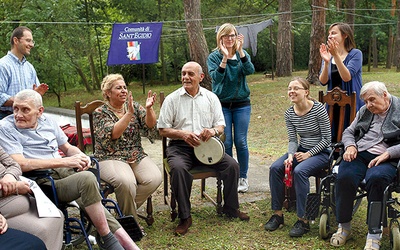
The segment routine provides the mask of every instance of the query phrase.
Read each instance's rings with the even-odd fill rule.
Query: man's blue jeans
[[[232,147],[233,149],[233,141],[236,148],[237,157],[240,168],[240,178],[247,178],[247,175],[249,163],[249,152],[247,142],[247,137],[250,120],[251,109],[251,105],[242,107],[236,108],[222,108],[225,120],[226,126],[224,130],[225,136],[226,134],[226,139],[224,143],[225,147],[225,151],[228,155],[233,156]]]

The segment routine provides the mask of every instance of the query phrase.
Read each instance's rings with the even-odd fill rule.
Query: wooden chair
[[[201,180],[201,198],[205,198],[211,202],[215,206],[218,214],[222,214],[222,182],[217,173],[214,169],[210,167],[200,166],[195,166],[189,171],[192,175],[194,180],[199,179]],[[167,138],[162,136],[163,167],[163,171],[164,193],[164,203],[171,208],[171,220],[173,221],[177,218],[176,204],[176,200],[171,188],[171,196],[169,201],[168,189],[169,191],[169,187],[170,167],[168,163],[166,154],[167,142]],[[206,193],[205,189],[206,183],[206,179],[212,177],[217,178],[217,196],[215,201],[210,195]],[[162,105],[165,97],[164,92],[160,92],[160,108]]]
[[[319,91],[319,101],[325,104],[328,108],[328,113],[330,120],[331,128],[333,124],[333,108],[336,104],[340,109],[338,125],[336,132],[337,136],[337,141],[335,142],[340,142],[342,138],[342,134],[345,129],[345,119],[346,109],[350,109],[350,118],[349,125],[353,121],[356,115],[356,93],[354,92],[349,96],[346,91],[341,90],[338,86],[330,90],[325,95],[323,91]],[[346,106],[349,107],[350,108],[346,108]]]
[[[95,100],[83,106],[79,100],[75,102],[76,123],[78,138],[78,147],[84,152],[86,149],[84,142],[84,137],[83,133],[82,120],[84,115],[87,115],[88,117],[90,129],[92,148],[91,152],[94,154],[95,146],[93,119],[93,111],[98,107],[104,104],[104,101],[100,100]],[[154,223],[153,212],[152,200],[152,196],[149,196],[147,200],[147,205],[146,210],[147,216],[139,214],[137,215],[141,218],[144,219],[149,226]],[[101,183],[104,197],[107,198],[108,195],[114,192],[113,188],[109,183]]]
[[[346,91],[344,91],[338,87],[336,87],[329,91],[327,91],[324,95],[324,91],[319,91],[319,102],[324,103],[328,109],[328,115],[330,120],[331,128],[333,124],[333,108],[335,105],[339,106],[339,119],[337,128],[336,133],[337,137],[337,141],[333,141],[331,143],[340,142],[342,138],[342,134],[345,129],[345,119],[346,109],[350,110],[350,119],[349,124],[353,121],[356,115],[356,93],[354,92],[349,96]],[[285,198],[283,206],[288,210],[291,211],[295,209],[296,200],[295,199],[295,191],[294,187],[285,187]],[[320,174],[315,177],[315,184],[317,191],[320,184],[320,177],[326,175],[325,170]]]

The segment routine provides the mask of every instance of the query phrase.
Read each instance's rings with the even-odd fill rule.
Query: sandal
[[[330,244],[333,246],[343,246],[346,242],[349,238],[350,240],[351,231],[346,230],[340,227],[337,232],[333,234],[330,240]]]
[[[366,246],[365,244],[364,250],[379,250],[380,245],[380,241],[379,240],[371,239],[367,239],[366,242]],[[379,246],[377,248],[373,246],[375,245]]]

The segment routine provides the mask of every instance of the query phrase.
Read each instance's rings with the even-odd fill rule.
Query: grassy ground
[[[275,232],[266,232],[262,226],[271,216],[269,193],[266,199],[241,204],[241,210],[248,212],[251,217],[250,222],[243,222],[219,217],[215,212],[214,208],[209,206],[202,206],[197,194],[191,194],[194,202],[192,215],[194,223],[188,234],[182,237],[173,237],[173,232],[177,222],[169,222],[169,211],[159,211],[155,213],[155,223],[150,227],[146,228],[147,236],[137,243],[142,249],[331,249],[329,242],[318,238],[318,221],[311,226],[311,232],[299,239],[290,238],[287,234],[297,217],[294,213],[285,213],[285,227]],[[286,95],[286,87],[291,77],[278,78],[274,80],[268,79],[260,74],[254,74],[248,78],[251,90],[252,112],[251,123],[249,133],[249,146],[251,154],[260,156],[273,161],[286,150],[287,144],[286,131],[283,119],[283,112],[290,104]],[[363,82],[377,80],[385,82],[390,92],[395,95],[400,96],[400,74],[393,70],[379,69],[374,69],[370,72],[363,71]],[[353,238],[343,247],[334,249],[363,249],[367,228],[365,224],[366,211],[364,203],[353,219]],[[73,109],[73,104],[77,99],[85,103],[96,99],[101,99],[101,91],[96,91],[94,96],[81,90],[70,90],[61,97],[63,107]],[[146,96],[142,92],[142,87],[140,83],[132,83],[128,86],[137,101],[143,104]],[[146,90],[151,89],[159,94],[162,90],[167,94],[178,88],[180,84],[167,85],[146,86]],[[44,99],[46,106],[58,106],[55,96],[47,93]],[[312,96],[317,97],[320,90],[327,90],[322,86],[312,86]],[[389,249],[389,239],[385,236],[381,249]],[[293,72],[294,76],[306,77],[307,71]],[[158,115],[158,104],[155,108]],[[83,245],[80,249],[86,249]]]

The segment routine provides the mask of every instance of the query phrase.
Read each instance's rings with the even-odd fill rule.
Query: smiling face
[[[303,101],[307,100],[309,94],[309,90],[299,81],[298,80],[294,80],[290,82],[288,86],[288,96],[291,102],[294,103],[299,103]]]
[[[107,95],[109,99],[110,104],[114,104],[117,106],[119,106],[126,102],[127,95],[128,93],[126,85],[124,81],[125,80],[117,80],[113,82],[111,89],[108,90]]]
[[[188,62],[182,67],[181,76],[182,84],[185,89],[191,96],[195,96],[199,90],[200,84],[204,77],[204,73],[202,73],[201,67],[198,63],[194,62]]]
[[[33,47],[34,47],[34,42],[33,37],[31,32],[27,30],[24,30],[23,35],[21,38],[14,37],[14,42],[13,53],[14,53],[18,56],[26,56],[30,55],[30,52]]]
[[[228,34],[224,35],[221,37],[223,44],[226,48],[233,48],[236,43],[236,40],[237,36],[235,32],[233,31]]]
[[[16,127],[20,129],[29,129],[36,128],[39,117],[43,114],[44,108],[43,106],[39,106],[38,108],[32,99],[21,100],[19,99],[15,99],[14,102],[13,107],[13,111],[15,123]]]
[[[225,47],[230,50],[231,49],[234,51],[236,51],[237,30],[236,30],[235,26],[229,23],[224,23],[226,24],[221,25],[218,31],[216,36],[217,40],[217,48],[221,50],[221,41]]]

